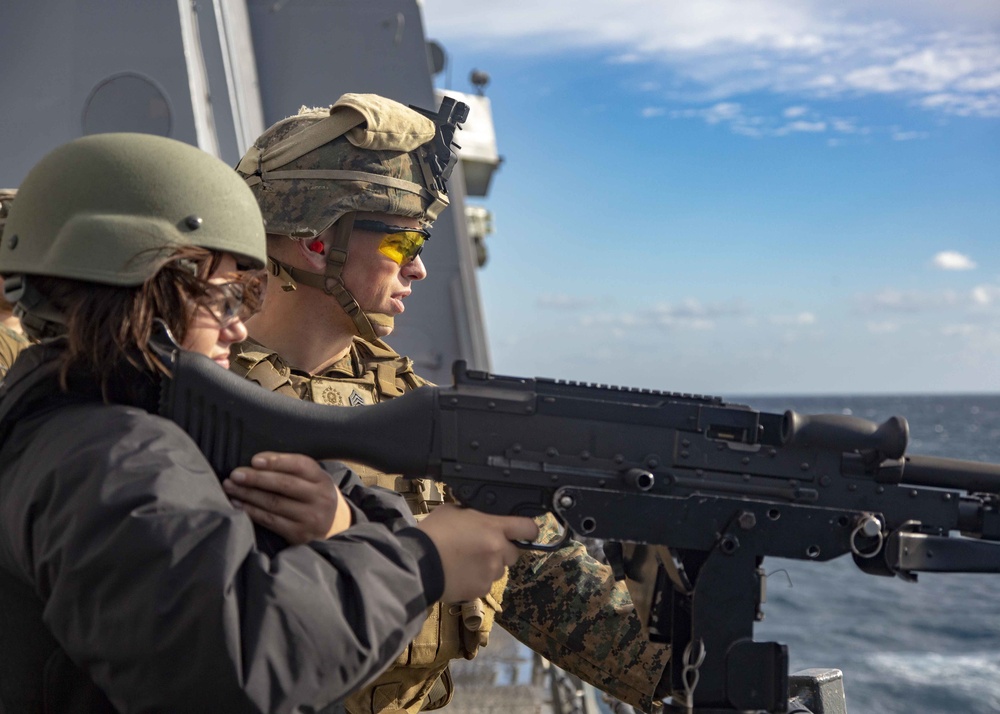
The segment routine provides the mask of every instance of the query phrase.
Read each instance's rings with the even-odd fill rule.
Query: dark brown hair
[[[182,247],[163,261],[154,274],[141,285],[134,287],[111,286],[52,277],[31,277],[32,282],[65,317],[67,346],[60,372],[60,386],[68,391],[71,378],[83,378],[97,385],[105,402],[135,403],[140,389],[165,368],[149,344],[158,320],[163,321],[179,343],[183,343],[197,307],[207,301],[212,285],[208,280],[222,259],[219,253],[196,247]],[[234,273],[233,280],[242,276]]]

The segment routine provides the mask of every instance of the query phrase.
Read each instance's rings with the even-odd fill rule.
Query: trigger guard
[[[562,533],[559,539],[551,543],[538,543],[521,540],[516,540],[512,541],[518,548],[543,552],[553,552],[565,547],[570,539],[571,531],[564,520],[563,521],[559,514],[553,512],[554,519],[559,523],[562,528]]]

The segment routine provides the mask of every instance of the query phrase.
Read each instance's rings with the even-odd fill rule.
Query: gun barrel
[[[833,448],[846,452],[876,450],[886,458],[899,459],[905,454],[909,431],[907,422],[903,417],[893,416],[881,424],[851,416],[830,414],[806,415],[790,410],[784,413],[781,430],[781,441],[783,445],[804,445]]]
[[[951,459],[925,456],[907,456],[904,460],[902,482],[909,484],[996,494],[1000,494],[1000,466],[983,462]]]

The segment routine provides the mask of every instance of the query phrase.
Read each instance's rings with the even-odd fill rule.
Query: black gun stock
[[[765,578],[761,565],[765,556],[824,561],[849,553],[865,572],[915,579],[918,571],[1000,572],[1000,466],[906,455],[907,424],[896,416],[882,424],[834,415],[767,414],[712,397],[491,375],[456,364],[454,387],[426,387],[388,402],[361,409],[321,406],[274,394],[225,371],[206,358],[178,350],[162,392],[161,413],[186,429],[222,478],[260,450],[299,452],[318,458],[346,458],[409,477],[431,476],[447,483],[462,504],[492,513],[531,515],[552,512],[575,533],[626,544],[618,570],[628,576],[634,602],[652,638],[672,644],[670,712],[786,711],[788,686],[787,650],[782,644],[753,642],[753,623],[759,619]]]
[[[435,473],[437,466],[431,462],[436,451],[433,417],[438,396],[436,390],[421,390],[412,394],[418,398],[385,402],[367,410],[339,409],[296,400],[264,390],[254,383],[219,368],[213,361],[194,353],[178,351],[173,359],[173,377],[164,379],[161,391],[160,414],[181,426],[196,442],[221,479],[238,466],[249,465],[252,455],[265,450],[304,454],[319,459],[350,459],[364,462],[385,472],[419,476]]]

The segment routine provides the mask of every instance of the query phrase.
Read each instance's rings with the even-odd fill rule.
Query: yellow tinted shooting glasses
[[[421,252],[425,243],[430,237],[430,232],[422,228],[409,228],[390,225],[380,221],[370,220],[355,220],[354,229],[386,234],[379,246],[379,251],[399,265],[403,265],[415,259]]]

